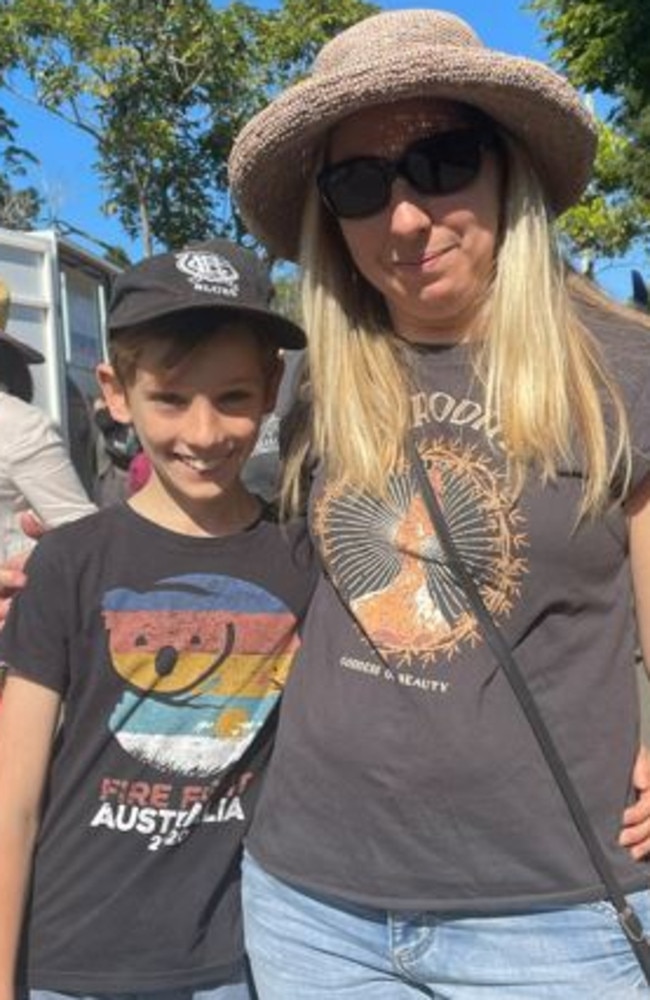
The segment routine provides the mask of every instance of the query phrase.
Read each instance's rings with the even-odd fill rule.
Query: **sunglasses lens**
[[[422,193],[432,195],[445,195],[459,191],[474,181],[480,171],[482,148],[484,141],[480,135],[470,130],[463,130],[432,137],[415,144],[405,152],[400,165],[400,171],[414,188]]]
[[[344,218],[364,217],[380,211],[387,203],[390,196],[391,180],[386,174],[382,162],[371,158],[358,158],[325,168],[321,173],[318,180],[320,191],[326,202],[335,215]]]
[[[390,199],[392,183],[397,174],[404,176],[416,191],[426,195],[443,195],[455,193],[473,182],[481,169],[482,149],[491,142],[488,135],[472,129],[459,129],[420,140],[407,148],[400,160],[393,162],[374,157],[360,157],[323,168],[318,178],[320,192],[331,211],[340,218],[361,218],[373,215],[385,208]]]
[[[406,151],[402,160],[402,172],[415,189],[423,194],[452,194],[456,191],[460,191],[476,178],[481,167],[481,150],[482,140],[476,133],[465,130],[461,132],[452,132],[419,142]]]

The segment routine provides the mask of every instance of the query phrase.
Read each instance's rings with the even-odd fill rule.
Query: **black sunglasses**
[[[495,144],[495,133],[488,129],[465,128],[435,134],[410,144],[397,160],[368,156],[356,157],[325,166],[317,175],[317,184],[324,203],[335,216],[346,219],[361,218],[378,213],[389,204],[393,182],[399,174],[418,192],[425,195],[447,195],[460,191],[475,180],[481,170],[483,150]]]

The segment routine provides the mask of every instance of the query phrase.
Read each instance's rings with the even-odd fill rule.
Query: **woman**
[[[595,147],[594,123],[571,86],[541,64],[488,50],[464,22],[440,10],[385,12],[365,20],[324,47],[310,77],[272,101],[240,134],[231,156],[231,180],[244,220],[275,255],[301,261],[309,343],[310,417],[290,448],[284,496],[294,506],[306,477],[311,479],[310,517],[325,569],[305,630],[302,656],[287,688],[276,747],[249,843],[244,892],[248,941],[261,1000],[438,997],[454,1000],[648,996],[648,988],[518,705],[441,553],[407,457],[413,439],[469,568],[524,672],[626,892],[650,927],[650,896],[640,843],[630,852],[618,841],[621,816],[634,800],[633,767],[638,744],[631,567],[634,573],[642,644],[650,649],[650,338],[641,323],[572,291],[552,236],[553,219],[578,199],[589,178]]]

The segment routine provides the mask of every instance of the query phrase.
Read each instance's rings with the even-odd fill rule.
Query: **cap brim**
[[[45,356],[40,352],[34,348],[20,341],[8,334],[4,331],[0,331],[0,345],[5,344],[17,351],[28,364],[39,364],[45,362]]]
[[[171,307],[165,310],[154,310],[144,311],[136,317],[131,316],[129,322],[117,323],[109,323],[109,335],[116,335],[122,330],[152,324],[157,320],[168,319],[174,316],[180,317],[194,313],[209,311],[214,312],[216,321],[220,325],[225,317],[249,319],[254,327],[266,331],[277,347],[295,350],[306,348],[306,338],[304,332],[297,324],[280,314],[270,310],[258,309],[250,306],[236,305],[231,306],[221,303],[217,307],[212,303],[207,303],[203,306],[198,304],[182,308]]]

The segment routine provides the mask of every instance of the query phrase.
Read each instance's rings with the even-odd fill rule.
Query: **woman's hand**
[[[632,776],[632,781],[637,794],[637,801],[625,810],[623,816],[623,827],[619,837],[619,843],[627,848],[635,860],[642,860],[650,854],[650,750],[642,745],[637,756]]]
[[[0,565],[0,630],[4,625],[13,599],[17,592],[25,586],[27,578],[23,568],[29,552],[25,552],[11,557],[5,563]]]
[[[25,552],[17,554],[7,559],[0,567],[0,629],[2,628],[9,612],[13,598],[25,586],[27,579],[24,568],[30,550],[25,549]],[[41,537],[46,529],[42,522],[31,512],[26,512],[20,516],[20,525],[26,536],[35,540]]]

